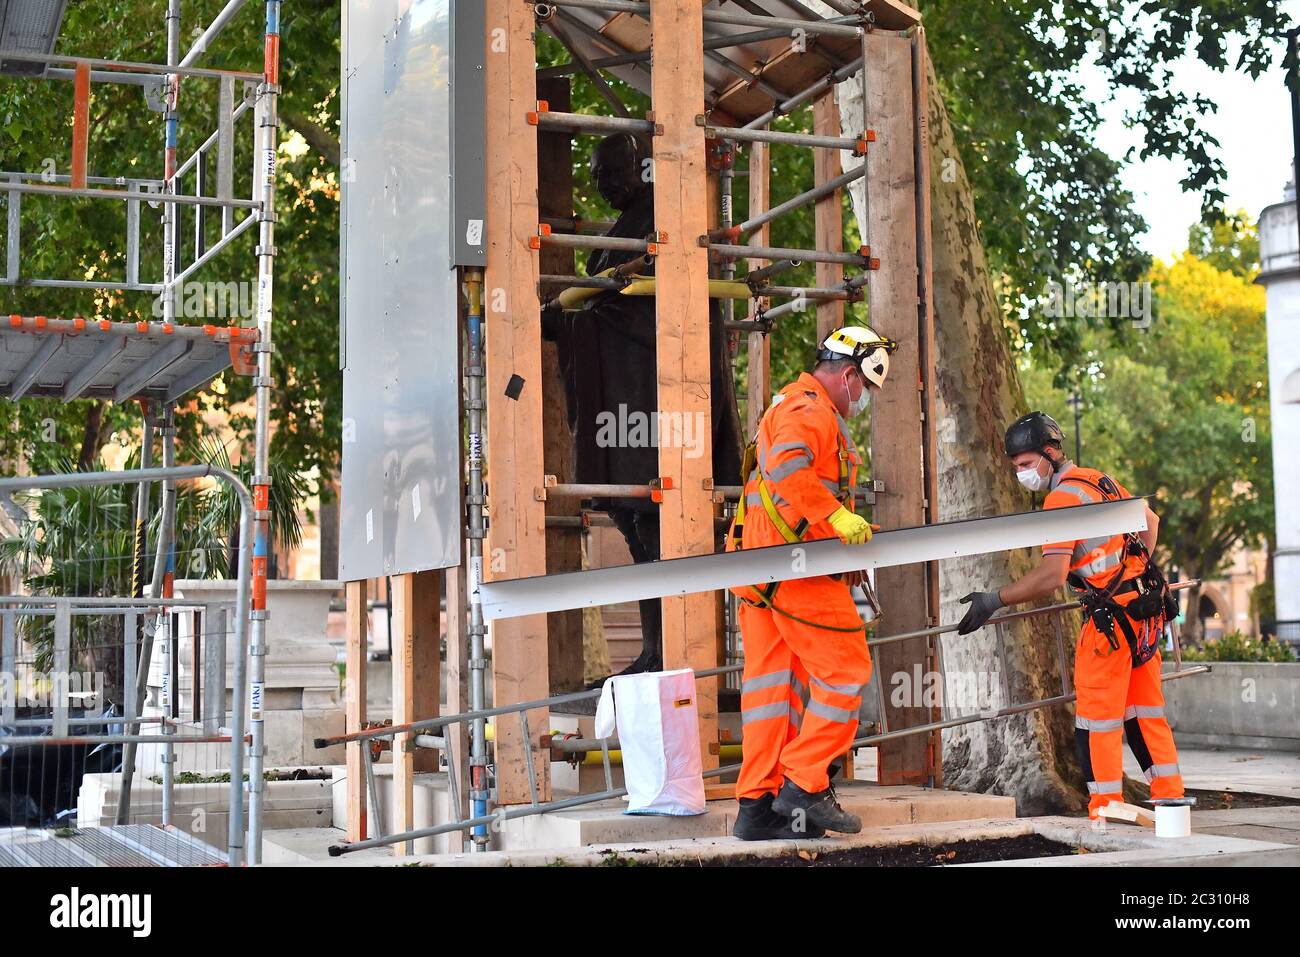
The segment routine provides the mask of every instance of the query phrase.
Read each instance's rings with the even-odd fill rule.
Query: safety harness
[[[802,542],[811,523],[802,515],[793,527],[781,515],[758,461],[758,441],[756,437],[744,450],[741,474],[754,479],[763,509],[774,526],[788,544]],[[768,609],[800,623],[836,632],[856,632],[864,630],[865,623],[850,627],[834,626],[805,619],[774,605],[774,597],[781,582],[777,581],[761,586],[755,585],[747,586],[755,595],[755,599],[739,594],[739,600],[751,606]],[[851,466],[852,456],[842,427],[837,433],[837,449],[839,468],[837,500],[849,511],[854,511],[854,497],[851,482]],[[728,545],[731,550],[741,550],[743,546],[743,532],[747,509],[747,496],[743,489],[728,536]],[[815,399],[815,392],[804,393]],[[868,595],[874,605],[874,595]]]
[[[1080,603],[1096,628],[1106,636],[1113,653],[1121,647],[1115,632],[1117,623],[1129,647],[1134,668],[1143,665],[1157,653],[1165,622],[1175,617],[1178,611],[1177,602],[1169,588],[1166,578],[1140,537],[1134,532],[1124,534],[1124,555],[1144,558],[1144,571],[1135,578],[1124,581],[1125,562],[1122,558],[1113,577],[1103,586],[1095,586],[1073,571],[1068,575],[1068,582],[1079,594]],[[1064,476],[1059,482],[1076,482],[1094,489],[1108,502],[1121,498],[1118,485],[1104,473],[1096,483],[1081,476]],[[1138,596],[1125,605],[1115,600],[1117,596],[1136,591]]]

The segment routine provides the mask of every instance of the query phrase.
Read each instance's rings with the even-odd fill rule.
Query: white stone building
[[[1300,471],[1300,230],[1297,221],[1295,181],[1286,186],[1284,200],[1262,210],[1259,224],[1261,271],[1258,281],[1266,287],[1268,352],[1275,501],[1276,541],[1274,564],[1277,621],[1300,622],[1300,494],[1295,480]]]

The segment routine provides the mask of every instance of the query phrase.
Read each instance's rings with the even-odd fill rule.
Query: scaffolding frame
[[[72,80],[74,87],[70,172],[50,178],[39,173],[0,171],[0,191],[7,199],[6,263],[0,286],[150,293],[161,298],[161,323],[141,323],[140,334],[174,334],[180,285],[255,228],[256,300],[253,326],[221,332],[232,341],[228,361],[189,388],[201,387],[230,365],[252,376],[255,406],[254,451],[249,533],[241,539],[241,561],[249,556],[248,675],[237,684],[236,701],[241,711],[247,703],[250,730],[247,851],[231,837],[247,864],[260,864],[264,750],[262,709],[267,630],[266,581],[270,544],[269,410],[272,399],[272,334],[275,243],[281,0],[263,0],[263,60],[260,71],[220,70],[194,66],[245,5],[247,0],[228,0],[188,50],[182,54],[180,31],[181,0],[165,0],[166,62],[162,64],[0,50],[0,59],[44,64],[43,80]],[[22,272],[21,209],[23,195],[126,203],[125,275],[120,281],[24,277]],[[92,83],[130,83],[161,91],[164,134],[161,178],[88,175],[90,139],[89,102]],[[137,483],[137,591],[143,591],[146,523],[152,482],[161,482],[164,517],[155,556],[150,598],[171,598],[174,574],[171,544],[175,514],[175,453],[173,409],[185,389],[145,404],[140,472],[123,472],[118,480]],[[183,77],[217,82],[217,128],[182,162],[177,155]],[[141,202],[162,208],[162,274],[157,282],[140,282],[139,270]],[[79,317],[53,321],[37,315],[28,326],[15,314],[20,333],[54,331],[34,356],[48,362],[61,340],[95,330]],[[252,164],[251,196],[234,196],[235,127],[244,114],[251,114]],[[110,339],[72,378],[88,385],[111,362],[121,362],[126,350],[109,353]],[[182,212],[186,208],[194,209],[193,257],[183,265],[178,260],[184,241]],[[162,471],[151,469],[156,404],[162,409]],[[210,209],[220,210],[220,239],[209,247],[205,240],[205,213]],[[173,347],[143,361],[165,369],[185,351]],[[209,155],[215,155],[215,182],[209,182]],[[192,191],[182,190],[183,177],[193,174]],[[128,785],[118,819],[127,811]],[[120,331],[100,328],[107,338]]]
[[[500,805],[491,813],[476,807],[468,818],[462,818],[457,754],[450,745],[452,727],[515,714],[527,731],[529,709],[548,708],[598,698],[600,689],[553,696],[540,701],[518,703],[401,724],[392,724],[315,740],[316,748],[351,743],[364,752],[364,782],[371,801],[371,835],[329,847],[330,856],[341,856],[375,847],[391,846],[412,854],[414,841],[456,832],[485,833],[489,825],[500,830],[506,821],[580,807],[626,796],[626,787],[615,787],[611,765],[620,760],[618,737],[574,738],[549,730],[536,735],[536,746],[553,760],[586,761],[598,754],[604,777],[604,790],[562,799],[543,798],[536,776],[529,777],[529,801],[515,806]],[[997,615],[986,624],[995,628],[1002,678],[1001,705],[948,716],[947,685],[935,719],[921,726],[889,729],[883,680],[878,672],[874,676],[878,721],[869,733],[859,735],[852,743],[843,772],[848,772],[857,749],[918,736],[940,734],[943,730],[1067,704],[1078,699],[1066,663],[1062,614],[1082,607],[1077,600]],[[408,737],[414,747],[446,755],[452,821],[447,823],[386,833],[375,803],[374,753],[384,742],[393,747],[399,735]],[[1009,621],[1050,616],[1054,627],[1060,692],[1038,700],[1015,702],[1010,687],[1003,629]],[[942,661],[942,636],[958,631],[959,625],[946,625],[870,639],[867,644],[873,651],[901,642],[927,637],[937,643]],[[1211,665],[1183,666],[1180,633],[1172,624],[1166,626],[1175,668],[1161,674],[1161,683],[1212,672]],[[741,743],[720,737],[706,745],[709,755],[737,757]],[[698,682],[741,673],[743,664],[731,664],[695,673]],[[716,762],[701,775],[706,780],[739,772],[740,764],[720,765]],[[1190,588],[1197,580],[1172,584],[1172,591]]]
[[[708,309],[697,293],[706,279],[735,279],[740,259],[749,267],[735,282],[751,302],[748,319],[737,320],[724,299],[728,328],[747,334],[750,352],[748,431],[752,432],[771,395],[768,338],[794,310],[815,309],[819,331],[841,324],[844,302],[868,300],[879,332],[906,343],[897,378],[921,384],[905,403],[879,403],[873,435],[895,431],[933,463],[933,383],[928,261],[928,152],[924,106],[925,46],[918,13],[897,0],[836,2],[837,15],[823,19],[798,3],[780,0],[796,19],[705,7],[697,0],[555,0],[485,0],[487,103],[487,264],[461,267],[466,488],[465,559],[459,567],[398,575],[394,613],[394,723],[404,728],[437,714],[437,686],[413,688],[410,675],[438,675],[437,640],[416,610],[447,595],[447,708],[470,716],[446,732],[448,749],[467,748],[468,758],[451,766],[472,819],[482,819],[489,808],[549,798],[550,755],[525,730],[547,725],[549,623],[542,615],[492,622],[492,660],[485,651],[487,628],[476,594],[478,582],[572,570],[570,554],[555,544],[592,523],[580,500],[605,493],[649,497],[660,506],[662,558],[712,553],[715,526],[726,521],[725,500],[740,491],[714,486],[708,450],[697,460],[660,448],[660,477],[641,488],[567,484],[547,464],[552,454],[541,433],[544,367],[538,315],[563,286],[619,292],[636,288],[633,268],[599,280],[556,265],[575,248],[623,248],[655,259],[660,407],[687,415],[708,410]],[[538,188],[539,157],[554,177],[569,155],[552,147],[556,137],[631,131],[651,140],[656,188],[655,229],[648,237],[614,240],[599,235],[609,224],[582,222]],[[706,594],[664,600],[664,664],[710,675],[699,683],[702,739],[715,738],[719,689],[738,669],[715,669],[740,658],[735,609]],[[890,475],[874,477],[857,491],[890,528],[924,524],[933,518],[934,476],[900,455]],[[767,199],[768,152],[773,143],[810,148],[818,158],[812,188],[773,209]],[[839,211],[844,188],[901,171],[916,185],[869,204],[860,249],[843,250]],[[941,736],[933,731],[887,741],[901,757],[883,767],[894,783],[939,783]],[[913,630],[938,624],[937,564],[894,571],[903,585],[898,623]],[[395,832],[412,816],[414,769],[427,770],[413,732],[394,735]],[[364,840],[369,825],[365,748],[348,744],[348,840]],[[767,232],[784,214],[815,204],[818,240],[810,250],[772,246]],[[544,85],[571,73],[587,75],[610,110],[602,116],[571,113],[562,90],[548,102]],[[366,582],[348,585],[348,674],[365,669]],[[848,80],[861,84],[869,129],[841,131],[834,87]],[[634,70],[653,107],[646,117],[632,116],[604,77]],[[750,219],[737,225],[731,213],[736,150],[750,149]],[[594,12],[636,20],[644,49],[633,50],[581,18]],[[537,70],[534,35],[548,29],[573,55],[570,66]],[[937,663],[933,635],[925,634],[881,648],[901,661]],[[496,703],[533,702],[501,714],[491,756],[483,711],[490,672]],[[770,129],[775,118],[815,105],[813,133],[791,134]],[[795,63],[807,51],[814,75],[783,83],[764,74],[770,63]],[[348,733],[366,729],[364,684],[348,681]],[[816,262],[816,286],[806,289],[772,282],[802,261]],[[751,71],[743,65],[744,43],[777,42],[778,53]],[[579,499],[577,514],[548,509],[549,499]],[[705,68],[728,78],[725,87],[706,94]],[[474,850],[488,847],[487,826],[475,825],[470,836]],[[933,712],[897,717],[895,727],[922,724]],[[841,149],[865,161],[842,171]],[[734,116],[726,104],[766,100]]]

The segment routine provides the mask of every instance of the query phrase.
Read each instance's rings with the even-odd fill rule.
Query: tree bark
[[[1026,511],[1032,504],[1008,472],[1001,449],[1004,427],[1027,409],[981,239],[971,191],[932,64],[927,62],[930,98],[928,108],[932,181],[933,273],[938,430],[939,521]],[[952,789],[1013,795],[1022,816],[1077,811],[1086,806],[1082,775],[1075,757],[1073,707],[1057,706],[975,723],[944,731],[944,782]],[[988,627],[968,636],[944,635],[942,642],[946,713],[950,716],[1061,695],[1056,629],[1051,617],[1009,623],[1004,632],[1011,701],[1004,700],[995,629]],[[957,599],[971,591],[993,589],[1028,571],[1036,557],[1025,551],[1001,552],[941,562],[941,620],[955,622],[964,611]],[[865,127],[854,83],[838,87],[844,131]],[[1067,668],[1072,668],[1078,617],[1061,619]],[[856,216],[861,223],[864,210],[863,182],[850,188]],[[955,692],[977,688],[974,696]]]
[[[91,402],[86,414],[78,462],[78,470],[83,472],[90,471],[100,451],[102,427],[104,410],[104,402],[96,400]]]

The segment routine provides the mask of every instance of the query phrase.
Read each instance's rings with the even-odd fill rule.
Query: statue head
[[[604,138],[593,151],[590,168],[593,181],[601,195],[614,209],[625,210],[640,191],[649,185],[648,168],[646,161],[649,157],[649,151],[640,139],[629,133],[618,133]]]

